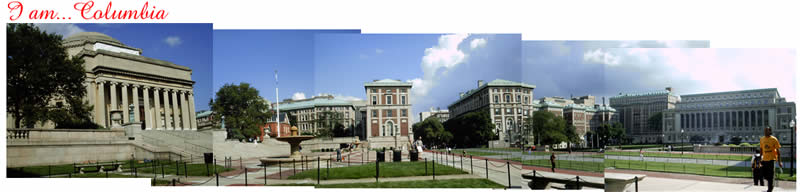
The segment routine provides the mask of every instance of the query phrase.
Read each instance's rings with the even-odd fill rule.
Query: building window
[[[505,101],[506,102],[510,102],[510,95],[506,95],[505,98],[504,102]]]
[[[371,89],[372,94],[373,93],[376,93],[377,92],[376,89]]]
[[[372,110],[371,113],[372,113],[372,117],[377,117],[377,111],[376,110]]]
[[[521,96],[519,95],[517,95],[517,101],[515,102],[521,102]]]
[[[372,96],[372,104],[375,105],[377,104],[377,97],[376,96]]]
[[[524,96],[524,103],[527,103],[525,104],[529,103],[527,95],[525,98]]]
[[[392,103],[392,97],[391,95],[387,95],[386,98],[386,103],[387,105],[391,105]]]
[[[393,93],[392,92],[392,89],[386,89],[386,93],[389,94]]]
[[[406,105],[406,97],[405,96],[401,96],[401,103],[402,105]]]
[[[401,111],[402,117],[406,117],[407,116],[407,112],[406,109],[402,109]]]
[[[499,102],[499,98],[496,94],[494,97],[494,103],[498,103]]]
[[[386,110],[387,114],[387,117],[393,117],[392,110]]]
[[[401,90],[401,93],[406,93],[406,89],[404,88],[399,90]]]

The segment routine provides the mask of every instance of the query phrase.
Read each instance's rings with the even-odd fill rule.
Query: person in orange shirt
[[[776,160],[781,168],[784,166],[780,160],[780,150],[781,146],[777,138],[772,135],[772,131],[770,127],[765,127],[764,132],[765,136],[760,138],[760,145],[762,160],[762,174],[767,181],[768,187],[767,192],[772,192],[773,187],[774,175],[774,164]]]

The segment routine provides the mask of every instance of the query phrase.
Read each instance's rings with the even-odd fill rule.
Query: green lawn
[[[742,177],[740,178],[752,177],[750,168],[748,167],[729,166],[700,164],[678,163],[650,162],[646,161],[606,159],[604,161],[606,167],[613,167],[618,169],[644,170],[649,171],[666,172],[713,176],[730,177]],[[778,179],[787,180],[794,180],[794,177],[788,177],[790,169],[784,168],[785,174],[779,174]]]
[[[583,171],[596,172],[603,172],[604,168],[603,163],[597,162],[589,162],[569,160],[556,160],[556,169],[566,169]],[[550,160],[548,159],[542,159],[528,160],[526,159],[523,163],[524,165],[528,165],[544,167],[551,167]],[[518,162],[522,159],[518,158],[511,158],[505,160],[516,161]]]
[[[331,168],[328,170],[325,168],[320,169],[320,179],[347,179],[370,178],[374,178],[376,173],[375,168],[375,163],[367,163],[367,164],[356,166]],[[426,175],[426,162],[387,162],[385,163],[380,163],[380,177],[395,177],[418,176]],[[454,168],[448,166],[436,165],[436,175],[466,174],[467,172]],[[312,168],[312,169],[298,173],[289,177],[289,179],[317,179],[317,169]],[[434,163],[432,161],[427,161],[427,174],[432,176]]]
[[[505,186],[491,181],[487,179],[448,179],[446,180],[433,180],[411,181],[389,182],[382,182],[358,183],[336,184],[325,184],[321,185],[307,184],[290,184],[272,185],[275,186],[314,186],[317,188],[504,188]]]
[[[644,152],[644,157],[665,157],[674,158],[697,159],[720,160],[750,161],[752,154],[710,154],[680,153],[650,152]],[[605,155],[631,156],[639,156],[639,151],[606,151]],[[791,158],[783,157],[782,160],[786,162],[791,162]]]

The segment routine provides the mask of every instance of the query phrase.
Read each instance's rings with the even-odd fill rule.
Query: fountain
[[[287,157],[272,157],[260,159],[263,165],[269,165],[278,163],[282,162],[295,161],[297,162],[305,160],[308,161],[308,158],[302,158],[303,156],[300,152],[300,144],[302,141],[309,140],[314,138],[314,136],[303,136],[298,134],[298,129],[295,125],[290,128],[291,133],[290,136],[275,137],[275,139],[280,141],[290,143],[290,155]]]
[[[297,159],[301,158],[300,147],[299,149],[301,141],[309,140],[314,138],[314,136],[302,136],[298,134],[298,129],[295,125],[290,128],[291,134],[290,136],[277,137],[276,139],[280,141],[287,142],[289,143],[291,147],[290,150],[290,154],[289,158],[296,159]]]

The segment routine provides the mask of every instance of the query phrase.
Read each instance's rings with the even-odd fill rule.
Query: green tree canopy
[[[238,85],[230,84],[226,84],[217,91],[215,99],[211,101],[210,105],[214,115],[214,120],[217,121],[221,120],[220,116],[225,117],[225,128],[227,129],[229,138],[242,139],[255,138],[260,135],[260,127],[264,126],[271,117],[268,106],[260,96],[258,90],[252,87],[247,83],[241,83]]]
[[[84,61],[80,58],[68,56],[65,49],[62,45],[62,36],[55,34],[49,34],[30,24],[7,24],[7,112],[15,118],[14,127],[32,127],[36,123],[53,120],[57,127],[79,125],[98,126],[91,122],[88,112],[93,108],[81,100],[86,94],[86,88],[83,83],[86,76],[83,65]],[[66,105],[50,106],[50,102],[55,100],[66,101]]]
[[[489,140],[497,139],[497,135],[494,133],[495,127],[491,120],[488,110],[483,110],[481,111],[473,111],[454,118],[450,118],[444,125],[445,129],[453,135],[453,141],[452,143],[459,147],[476,147],[488,145]]]
[[[626,136],[625,131],[622,124],[618,122],[613,123],[615,124],[604,124],[599,127],[595,131],[600,141],[601,147],[606,145],[613,144],[622,144],[625,140]]]
[[[420,136],[424,144],[429,145],[436,145],[444,143],[449,143],[453,139],[453,135],[448,131],[446,131],[444,127],[439,118],[435,117],[430,117],[420,122],[416,123],[412,126],[412,130],[417,140]]]

